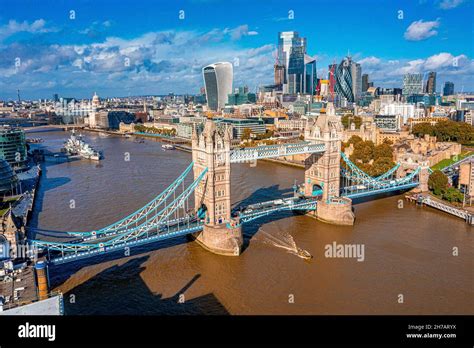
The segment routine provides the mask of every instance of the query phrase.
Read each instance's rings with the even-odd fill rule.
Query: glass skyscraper
[[[316,67],[316,60],[306,54],[307,46],[306,38],[300,37],[297,32],[291,31],[289,32],[280,32],[278,35],[278,54],[277,61],[275,65],[275,84],[282,85],[283,94],[315,94],[317,84]]]
[[[444,85],[443,91],[443,95],[446,96],[454,95],[454,83],[449,81],[446,81]]]
[[[409,95],[418,94],[422,94],[423,92],[422,78],[422,74],[411,74],[409,73],[404,75],[403,82],[403,95],[407,96]]]
[[[305,56],[305,46],[292,46],[291,50],[288,69],[288,93],[293,94],[302,93],[304,89],[304,76],[305,64],[304,60]]]
[[[4,159],[13,167],[19,167],[23,166],[26,162],[27,158],[27,154],[25,134],[23,130],[18,128],[13,128],[9,126],[2,126],[0,129],[0,158]]]
[[[429,72],[428,77],[428,78],[426,81],[425,89],[425,93],[432,94],[436,93],[436,72]]]
[[[351,70],[352,84],[352,90],[354,99],[353,102],[358,102],[361,96],[362,92],[362,82],[361,65],[352,61],[350,61]]]
[[[305,58],[305,91],[304,91],[306,94],[315,95],[318,82],[317,79],[316,60],[306,55]]]
[[[298,33],[294,31],[287,32],[280,32],[278,35],[278,48],[277,65],[280,67],[284,67],[284,71],[283,92],[292,94],[303,93],[304,89],[304,57],[306,53],[306,38],[299,37]]]
[[[351,103],[355,101],[353,90],[353,85],[352,70],[353,70],[351,66],[352,64],[350,57],[346,57],[337,67],[335,74],[335,93],[339,100],[345,99],[346,101]]]
[[[225,107],[228,100],[228,95],[232,93],[233,73],[233,67],[231,63],[227,62],[219,62],[207,66],[203,68],[203,76],[205,87],[207,103],[210,110],[216,111]]]

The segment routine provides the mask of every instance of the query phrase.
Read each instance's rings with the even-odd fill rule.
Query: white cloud
[[[412,41],[417,41],[424,40],[430,37],[437,35],[438,32],[435,29],[439,27],[440,23],[439,20],[434,21],[430,21],[424,22],[423,20],[419,20],[411,23],[404,34],[405,39]]]
[[[448,9],[452,9],[457,7],[465,1],[463,0],[442,0],[440,4],[439,5],[440,8],[443,9],[447,10]]]
[[[466,55],[462,54],[456,56],[450,53],[442,52],[425,58],[421,58],[410,60],[386,60],[375,57],[368,57],[358,61],[361,63],[363,73],[368,73],[371,81],[375,81],[376,86],[383,86],[392,87],[401,86],[403,75],[407,73],[420,73],[424,74],[430,71],[436,71],[439,81],[449,80],[458,81],[462,81],[467,84],[474,79],[474,59],[470,59]]]
[[[28,85],[35,81],[58,81],[54,88],[57,94],[68,88],[77,92],[77,96],[88,95],[95,89],[103,95],[154,94],[173,92],[180,93],[189,93],[198,92],[203,83],[201,67],[216,61],[227,61],[238,64],[234,66],[234,82],[236,86],[245,84],[253,89],[256,85],[272,83],[273,77],[273,60],[272,54],[275,46],[270,44],[252,48],[237,47],[236,40],[245,35],[251,35],[246,25],[231,29],[223,30],[214,29],[206,32],[188,31],[169,31],[151,32],[129,39],[110,37],[95,43],[76,45],[55,45],[23,43],[14,43],[0,47],[0,73],[5,72],[3,81],[7,85],[14,85],[26,91],[32,88]],[[20,68],[15,70],[13,64],[15,57],[21,57],[22,63]],[[49,95],[52,91],[43,92],[41,88],[35,91],[39,95]]]
[[[357,62],[364,66],[371,66],[378,65],[381,61],[379,58],[372,56],[368,57],[367,57],[360,60]]]
[[[41,33],[55,31],[55,28],[45,28],[46,21],[43,19],[38,19],[30,23],[28,21],[18,22],[15,20],[11,20],[6,24],[0,27],[0,41],[10,36],[20,32],[37,33]]]
[[[235,28],[231,29],[226,28],[224,31],[225,34],[230,34],[232,40],[240,40],[242,37],[247,36],[253,36],[258,35],[258,31],[249,31],[249,28],[247,24],[243,25],[241,25]]]

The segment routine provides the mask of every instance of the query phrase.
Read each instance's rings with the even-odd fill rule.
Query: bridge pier
[[[428,182],[430,174],[428,164],[426,163],[425,162],[421,168],[420,167],[419,178],[419,184],[418,188],[419,188],[421,192],[425,192],[429,191]]]
[[[226,224],[216,225],[206,225],[203,226],[203,231],[191,236],[191,238],[208,251],[219,255],[230,256],[239,256],[241,252],[241,248],[243,243],[242,226],[238,225],[234,227],[231,227]]]
[[[330,199],[325,201],[324,200],[318,201],[317,210],[310,213],[308,215],[314,217],[323,222],[339,225],[353,225],[355,220],[355,215],[352,209],[352,199],[345,197],[334,197]]]
[[[192,151],[194,166],[194,177],[197,178],[203,170],[207,168],[206,178],[195,188],[195,210],[203,215],[205,224],[202,231],[191,237],[207,250],[220,255],[233,256],[239,256],[243,244],[242,229],[239,223],[231,218],[231,188],[230,179],[231,171],[230,150],[232,135],[232,130],[229,126],[218,127],[212,120],[207,120],[203,131],[198,134],[197,129],[193,129],[192,146]]]

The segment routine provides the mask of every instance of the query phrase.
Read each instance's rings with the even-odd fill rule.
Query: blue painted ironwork
[[[240,163],[254,161],[259,159],[272,158],[301,154],[322,153],[325,151],[325,144],[315,144],[308,142],[299,142],[297,143],[281,144],[238,149],[231,150],[230,159],[231,163]]]

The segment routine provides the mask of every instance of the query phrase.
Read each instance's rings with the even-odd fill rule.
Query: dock
[[[454,206],[432,197],[430,195],[416,194],[411,194],[404,197],[409,201],[410,201],[422,206],[425,205],[463,219],[467,223],[474,226],[474,214],[464,209],[460,208]]]

